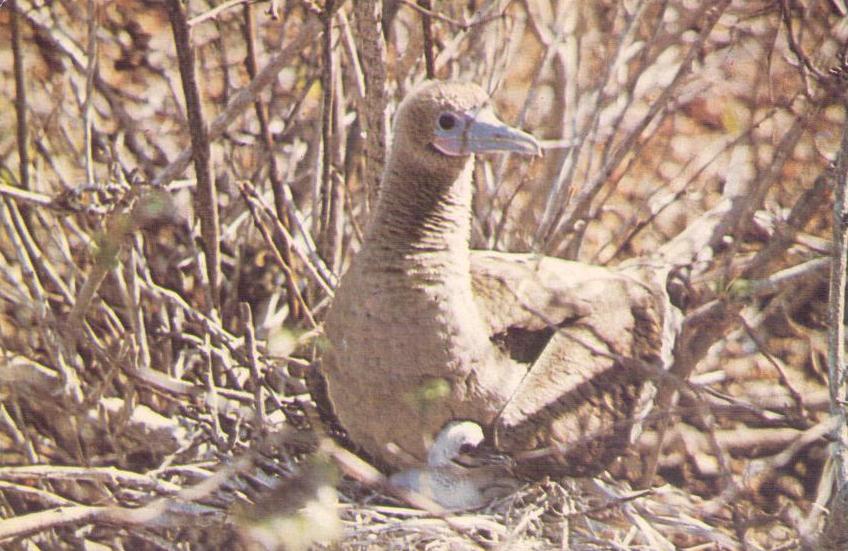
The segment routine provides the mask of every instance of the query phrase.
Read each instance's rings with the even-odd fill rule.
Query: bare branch
[[[232,97],[224,110],[210,124],[208,134],[208,140],[213,141],[220,138],[229,125],[246,109],[255,102],[257,95],[276,78],[279,71],[291,63],[297,56],[301,54],[304,48],[315,41],[323,32],[320,20],[311,16],[301,27],[300,31],[296,37],[274,57],[269,62],[250,83]],[[165,186],[185,171],[192,159],[192,151],[189,147],[174,160],[153,180],[152,184],[156,186]]]
[[[831,550],[843,548],[848,538],[848,453],[848,369],[846,365],[845,343],[846,283],[848,264],[848,119],[843,124],[842,140],[836,162],[836,175],[835,198],[833,209],[833,258],[831,266],[828,306],[828,386],[830,393],[831,412],[836,425],[832,429],[833,442],[830,450],[835,472],[835,492],[832,498],[831,512],[825,524],[819,543],[820,549]],[[843,109],[848,110],[848,99],[843,99]],[[846,70],[845,58],[841,69]]]
[[[432,10],[432,5],[430,0],[417,0],[417,6],[420,7],[422,31],[423,37],[423,52],[425,60],[426,76],[429,80],[435,78],[434,48],[431,16]]]
[[[86,179],[87,183],[91,184],[95,182],[94,172],[93,145],[92,133],[93,129],[92,114],[92,107],[94,92],[94,82],[97,69],[98,43],[97,39],[98,17],[97,3],[93,0],[88,0],[87,6],[88,36],[86,51],[87,63],[86,69],[85,92],[82,115],[84,136],[83,143],[83,153],[85,161]]]
[[[282,181],[276,157],[267,114],[265,107],[257,95],[254,107],[259,122],[262,141],[268,155],[268,168],[269,178],[274,196],[274,204],[277,217],[285,227],[290,228],[291,224],[287,209],[286,195],[291,193],[287,184]],[[252,3],[245,2],[243,8],[243,16],[245,21],[244,32],[247,49],[245,64],[249,78],[256,79],[258,71],[255,30],[255,24]],[[286,277],[287,301],[292,319],[297,320],[302,318],[301,303],[297,298],[298,292],[296,275],[292,272],[287,272]],[[275,241],[276,248],[280,251],[282,259],[286,265],[292,265],[292,244],[286,240]]]
[[[320,254],[333,271],[337,271],[340,260],[342,231],[343,195],[343,188],[340,175],[342,118],[339,111],[343,108],[341,104],[341,82],[338,69],[338,57],[332,49],[337,38],[333,23],[334,0],[329,0],[322,16],[324,20],[324,28],[322,52],[323,63],[322,70],[322,94],[321,145],[322,156],[320,196],[320,220],[318,240]]]
[[[181,0],[170,0],[167,4],[177,52],[187,111],[192,144],[192,152],[198,185],[195,201],[196,216],[199,218],[209,284],[210,308],[220,309],[220,226],[216,185],[212,168],[210,138],[203,112],[202,104],[196,76],[196,67],[188,22]]]
[[[17,8],[17,0],[10,0],[9,6],[11,17],[12,46],[15,82],[15,109],[17,118],[16,123],[20,186],[25,190],[30,190],[29,165],[29,147],[27,114],[26,78],[24,72],[24,63],[21,45],[20,15]]]
[[[365,157],[364,177],[366,184],[366,204],[370,209],[375,204],[384,165],[387,135],[386,113],[387,109],[386,45],[383,33],[382,18],[382,0],[358,0],[354,5],[355,38],[365,79],[365,96],[360,105],[359,116],[366,136],[364,149]]]

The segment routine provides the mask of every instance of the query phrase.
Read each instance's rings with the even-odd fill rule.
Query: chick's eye
[[[438,125],[441,130],[449,130],[453,129],[456,125],[457,121],[454,115],[450,113],[444,113],[439,116],[438,121]]]
[[[467,443],[461,445],[460,449],[460,453],[465,454],[467,454],[475,450],[476,447],[474,445]]]

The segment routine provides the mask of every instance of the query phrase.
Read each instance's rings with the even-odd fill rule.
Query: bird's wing
[[[473,255],[472,267],[483,313],[496,334],[513,334],[506,342],[511,349],[522,350],[522,345],[536,353],[529,370],[496,422],[495,433],[498,447],[518,454],[524,469],[575,475],[590,474],[606,467],[611,459],[627,447],[634,412],[648,368],[660,366],[667,298],[664,291],[626,272],[544,257],[496,253]],[[528,338],[546,329],[549,334],[547,340]],[[490,282],[483,291],[478,291],[487,278]]]
[[[492,342],[518,363],[531,364],[543,350],[559,325],[576,320],[590,312],[591,305],[576,292],[572,291],[567,273],[561,274],[554,270],[546,269],[550,258],[527,254],[518,254],[489,251],[471,251],[471,271],[474,296],[481,315],[489,327]],[[576,263],[557,261],[567,265],[574,265],[575,269],[583,268],[593,271],[592,267]]]

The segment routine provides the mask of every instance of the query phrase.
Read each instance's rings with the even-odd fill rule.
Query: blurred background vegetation
[[[842,0],[492,0],[274,0],[264,2],[193,0],[8,0],[0,6],[0,507],[0,540],[5,549],[144,549],[305,548],[314,541],[354,548],[456,547],[673,549],[679,547],[791,550],[816,530],[834,482],[826,435],[833,428],[827,386],[827,297],[834,170],[842,135],[848,10]],[[320,323],[339,275],[359,246],[375,196],[392,113],[402,97],[427,75],[476,81],[490,91],[501,117],[542,139],[545,155],[535,160],[496,156],[477,159],[473,246],[540,253],[607,265],[650,254],[687,227],[714,232],[711,247],[688,266],[682,292],[700,353],[685,374],[690,389],[660,411],[664,429],[651,425],[611,479],[537,483],[486,511],[445,522],[401,506],[326,439],[309,376],[320,367]],[[630,490],[629,464],[657,460],[654,491],[636,498]],[[282,518],[270,540],[252,534],[266,514]],[[325,457],[349,475],[339,483]],[[340,503],[327,492],[338,484]]]

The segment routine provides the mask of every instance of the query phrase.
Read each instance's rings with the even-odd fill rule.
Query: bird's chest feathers
[[[342,331],[341,347],[349,349],[354,356],[360,354],[356,350],[364,351],[368,358],[349,357],[353,363],[370,362],[371,369],[396,375],[464,377],[483,361],[489,352],[488,336],[473,300],[470,283],[459,278],[453,281],[442,281],[434,271],[419,269],[400,273],[363,272],[356,289],[339,291],[345,295],[335,298],[346,303],[347,323],[338,329]],[[345,350],[340,350],[342,356],[346,356]]]

